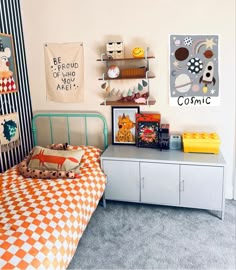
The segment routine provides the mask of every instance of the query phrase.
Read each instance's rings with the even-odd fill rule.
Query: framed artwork
[[[160,128],[158,120],[157,122],[149,121],[139,121],[137,124],[137,146],[140,147],[158,148],[159,146],[159,128]]]
[[[4,152],[8,151],[13,148],[17,147],[20,143],[20,139],[19,134],[20,134],[19,129],[18,113],[15,113],[17,112],[9,114],[0,116],[0,152]]]
[[[17,92],[17,78],[15,62],[14,48],[13,43],[12,36],[7,34],[0,33],[0,94],[6,94],[8,93]]]
[[[135,145],[136,143],[136,132],[135,134],[136,129],[136,125],[135,121],[136,117],[136,114],[139,113],[139,107],[112,107],[112,144],[124,144]]]
[[[219,72],[219,35],[170,35],[170,49],[169,54],[170,66],[169,70],[170,86],[169,95],[170,105],[182,107],[189,106],[197,107],[208,106],[215,106],[220,104]]]

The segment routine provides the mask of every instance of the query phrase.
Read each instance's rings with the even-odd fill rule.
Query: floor
[[[68,268],[69,269],[199,269],[236,269],[236,201],[227,200],[226,204],[224,221],[221,220],[212,213],[206,210],[201,210],[130,203],[108,201],[106,209],[99,205],[92,217],[88,226],[81,239],[76,252]]]

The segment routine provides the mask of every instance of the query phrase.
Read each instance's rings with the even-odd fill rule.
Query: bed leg
[[[106,208],[106,204],[105,193],[102,198],[103,203],[103,207]]]

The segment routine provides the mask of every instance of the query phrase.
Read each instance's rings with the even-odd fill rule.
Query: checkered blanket
[[[73,256],[79,241],[104,191],[105,187],[106,178],[100,168],[81,168],[79,177],[75,179],[54,179],[48,180],[25,178],[19,174],[16,166],[4,173],[0,175],[0,269],[65,269],[68,265]]]

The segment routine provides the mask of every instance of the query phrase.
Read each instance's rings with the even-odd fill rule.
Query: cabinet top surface
[[[221,153],[217,154],[195,153],[186,153],[182,151],[178,150],[166,150],[160,151],[159,149],[147,148],[140,148],[135,146],[119,145],[111,145],[103,152],[101,159],[118,160],[122,160],[154,162],[172,163],[191,164],[199,165],[220,166],[224,166],[225,162],[223,157]]]

